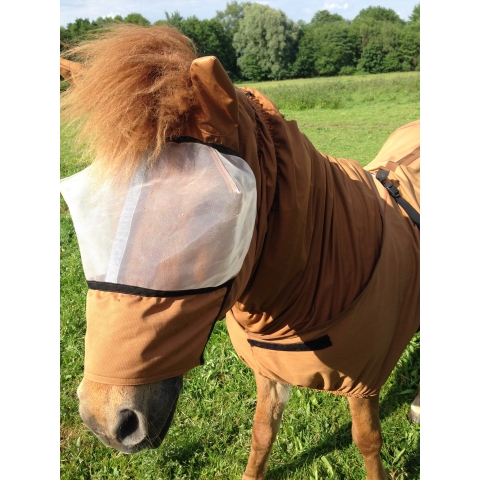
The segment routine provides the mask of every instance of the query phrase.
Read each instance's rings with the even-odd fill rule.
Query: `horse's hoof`
[[[410,422],[415,423],[421,424],[420,423],[420,414],[413,411],[411,409],[408,415],[408,419],[409,417]]]
[[[420,424],[420,401],[419,396],[417,396],[411,405],[408,417],[410,421],[411,422]]]

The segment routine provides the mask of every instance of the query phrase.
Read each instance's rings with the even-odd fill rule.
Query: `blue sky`
[[[195,15],[200,19],[209,19],[214,17],[217,11],[223,11],[227,4],[227,0],[154,0],[60,0],[60,25],[65,26],[69,23],[74,22],[76,18],[86,18],[94,20],[100,17],[120,15],[124,17],[132,12],[141,14],[153,23],[155,20],[165,19],[165,12],[172,13],[177,10],[185,18]],[[273,8],[282,10],[293,21],[303,20],[309,22],[316,11],[327,9],[332,13],[337,13],[348,19],[353,19],[361,9],[371,6],[380,6],[392,9],[397,12],[402,19],[407,20],[418,0],[301,0],[297,1],[287,0],[269,0],[256,3],[266,4]]]

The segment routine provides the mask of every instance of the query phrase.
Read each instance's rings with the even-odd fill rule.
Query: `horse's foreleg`
[[[352,436],[355,443],[364,458],[367,480],[387,480],[387,474],[381,460],[380,453],[382,442],[379,414],[379,396],[374,397],[360,398],[348,397],[352,419]]]
[[[247,466],[242,478],[242,480],[264,480],[268,460],[274,442],[281,423],[282,415],[285,406],[288,400],[291,387],[290,385],[284,385],[266,378],[256,373],[257,396],[258,396],[252,431],[252,442],[250,454]]]

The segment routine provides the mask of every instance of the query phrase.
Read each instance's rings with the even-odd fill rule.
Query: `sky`
[[[87,18],[91,21],[101,17],[120,15],[124,17],[131,13],[140,13],[152,23],[161,19],[165,19],[165,12],[171,14],[177,11],[185,18],[195,15],[199,19],[210,19],[215,17],[217,11],[225,10],[228,0],[164,0],[60,0],[60,25],[65,27],[68,23],[72,23],[78,18]],[[289,19],[296,21],[303,20],[309,23],[316,11],[325,10],[339,14],[346,19],[352,20],[361,10],[370,6],[380,6],[393,9],[402,19],[407,20],[418,0],[329,0],[325,1],[311,0],[268,0],[257,2],[283,11]]]

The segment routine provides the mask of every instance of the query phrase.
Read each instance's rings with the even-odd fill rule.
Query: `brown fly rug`
[[[187,39],[168,30],[131,28],[126,28],[72,52],[79,59],[83,54],[86,68],[72,70],[75,86],[65,93],[62,106],[71,119],[83,121],[80,137],[95,155],[99,177],[120,174],[131,175],[143,157],[152,165],[169,141],[185,137],[234,152],[253,172],[256,189],[256,208],[254,226],[241,268],[221,294],[210,317],[206,306],[201,317],[210,319],[192,335],[186,334],[195,324],[195,299],[191,299],[189,316],[182,331],[172,330],[171,338],[151,338],[139,328],[134,330],[141,351],[147,351],[146,343],[156,341],[157,361],[142,367],[142,355],[127,349],[121,353],[122,361],[109,367],[101,357],[106,345],[87,346],[85,376],[95,381],[120,385],[144,384],[182,374],[199,364],[215,320],[225,316],[230,337],[239,357],[255,371],[272,380],[347,396],[362,397],[376,396],[419,326],[420,231],[374,174],[379,170],[387,171],[389,182],[398,188],[401,196],[419,213],[420,209],[419,120],[401,127],[392,134],[374,160],[364,168],[356,161],[331,157],[316,150],[294,121],[286,121],[272,101],[253,88],[235,88],[216,57],[196,58]],[[128,322],[154,301],[139,291],[139,300],[120,303],[120,294],[91,283],[86,314],[105,318],[118,316],[122,304],[128,309]],[[165,320],[175,322],[184,310],[180,307]],[[122,349],[117,341],[112,351]]]
[[[251,293],[244,294],[227,314],[227,327],[235,349],[244,362],[262,375],[279,382],[358,397],[376,395],[391,372],[408,342],[419,327],[419,229],[373,175],[381,169],[388,174],[387,180],[399,189],[400,194],[419,214],[420,197],[419,120],[401,127],[391,135],[375,159],[363,169],[356,161],[333,158],[313,151],[307,138],[299,134],[295,122],[286,122],[272,103],[257,91],[253,91],[255,105],[271,132],[276,149],[277,170],[285,181],[285,198],[279,190],[274,213],[288,211],[297,226],[292,232],[279,225],[276,233],[268,237],[272,258],[267,261],[270,272],[258,270],[253,284],[264,297],[290,269],[291,276],[277,287],[275,294],[267,308]],[[279,131],[290,141],[286,149],[285,140],[274,134]],[[292,194],[304,199],[303,205],[293,201]],[[300,176],[295,170],[295,164],[307,174]],[[302,265],[293,275],[295,265]],[[277,257],[281,250],[283,254],[282,261]]]

